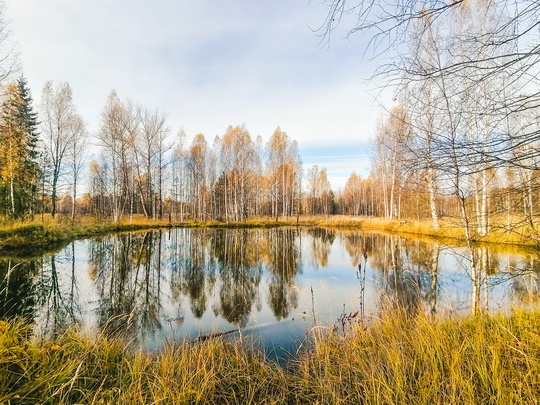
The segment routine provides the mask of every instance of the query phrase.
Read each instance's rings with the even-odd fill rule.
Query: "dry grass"
[[[358,328],[355,333],[345,337],[334,335],[320,337],[315,347],[314,354],[301,361],[298,374],[303,388],[302,396],[313,402],[328,403],[419,404],[469,404],[536,403],[540,397],[540,316],[534,313],[519,311],[510,316],[477,317],[458,320],[439,320],[421,316],[411,319],[399,313],[386,315],[368,330]]]
[[[254,349],[244,347],[240,341],[232,343],[217,339],[195,345],[187,343],[172,346],[156,355],[126,348],[120,340],[110,340],[102,337],[92,340],[70,331],[53,342],[40,344],[29,337],[29,329],[18,322],[11,324],[0,323],[0,403],[19,404],[71,404],[75,403],[96,404],[161,404],[224,403],[260,404],[283,403],[287,394],[283,389],[286,384],[284,371],[264,361],[262,355]]]
[[[303,215],[299,217],[280,218],[260,217],[238,222],[199,221],[169,222],[168,219],[160,220],[149,219],[141,215],[136,215],[131,220],[126,216],[120,222],[102,221],[90,216],[82,216],[73,221],[69,218],[60,216],[54,219],[47,217],[42,222],[40,218],[29,222],[13,221],[0,221],[0,252],[17,252],[38,254],[46,250],[52,250],[74,239],[116,232],[168,227],[217,228],[266,228],[292,226],[334,228],[345,230],[359,230],[387,232],[394,234],[413,235],[450,244],[464,243],[465,239],[463,227],[458,220],[450,218],[441,219],[439,231],[434,229],[430,221],[388,220],[379,218],[346,216],[337,215],[328,217]],[[540,239],[528,223],[517,217],[512,218],[511,226],[507,224],[508,218],[493,218],[491,230],[487,236],[475,238],[475,242],[482,243],[528,246],[535,247],[540,244]]]
[[[412,318],[400,312],[392,312],[377,320],[366,330],[359,327],[345,336],[330,332],[314,331],[314,344],[311,349],[299,355],[293,367],[286,369],[265,360],[260,352],[241,341],[230,342],[215,338],[198,344],[183,343],[168,347],[157,355],[127,348],[118,340],[110,340],[102,337],[92,340],[74,332],[68,332],[55,341],[42,344],[31,338],[28,327],[18,323],[0,323],[0,403],[19,404],[35,403],[52,404],[84,403],[91,404],[207,404],[306,404],[439,404],[458,403],[509,404],[536,403],[540,397],[540,313],[519,310],[508,316],[482,316],[456,320],[444,320],[423,315]]]
[[[435,230],[430,220],[417,221],[405,220],[389,220],[380,218],[364,217],[349,218],[336,216],[327,221],[327,226],[337,225],[342,226],[350,225],[360,227],[365,230],[379,231],[428,237],[450,243],[465,242],[465,233],[461,219],[451,218],[444,218],[439,221],[441,229]],[[513,216],[509,222],[507,217],[491,217],[491,229],[488,234],[482,237],[475,235],[475,228],[471,226],[474,242],[479,243],[531,246],[538,246],[540,241],[535,230],[521,218]],[[540,230],[540,223],[537,228]]]
[[[102,222],[92,217],[84,217],[78,218],[74,221],[66,217],[59,216],[55,218],[45,217],[43,221],[37,218],[31,221],[4,221],[0,226],[0,252],[12,254],[31,255],[35,256],[47,251],[52,251],[70,241],[79,238],[101,235],[113,232],[130,231],[171,226],[168,222],[147,220],[142,217],[136,218],[132,221],[126,220],[117,223],[109,222]]]

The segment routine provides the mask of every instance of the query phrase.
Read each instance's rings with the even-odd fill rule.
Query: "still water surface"
[[[498,253],[483,247],[474,251],[388,235],[317,229],[177,229],[113,235],[74,242],[56,253],[31,260],[0,258],[0,317],[23,316],[34,321],[38,335],[55,336],[74,324],[89,333],[104,332],[122,337],[150,349],[158,349],[167,342],[216,333],[242,330],[261,337],[269,349],[293,351],[296,344],[314,324],[343,327],[345,318],[366,322],[385,308],[399,306],[411,311],[466,314],[472,311],[504,311],[516,305],[526,306],[536,302],[540,291],[540,262],[536,253]]]

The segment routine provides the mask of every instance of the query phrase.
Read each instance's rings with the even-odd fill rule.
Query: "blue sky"
[[[358,35],[345,41],[343,32],[336,32],[329,46],[321,46],[319,37],[312,31],[324,22],[326,8],[317,1],[284,0],[262,1],[234,0],[229,1],[121,0],[94,1],[82,0],[6,0],[6,13],[18,45],[24,72],[37,102],[46,81],[69,82],[74,92],[74,100],[90,131],[95,133],[108,94],[114,89],[122,99],[130,99],[149,108],[158,108],[167,114],[172,135],[183,127],[190,141],[198,133],[203,133],[211,144],[216,135],[222,135],[228,126],[245,123],[253,138],[260,134],[265,142],[278,125],[298,142],[306,170],[315,164],[327,168],[333,188],[341,188],[352,171],[367,175],[369,168],[369,142],[382,109],[373,85],[365,81],[376,67],[374,62],[362,59],[366,40]]]

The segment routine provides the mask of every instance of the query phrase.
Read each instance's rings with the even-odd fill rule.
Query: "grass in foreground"
[[[332,404],[463,404],[476,403],[489,404],[536,403],[540,397],[540,313],[519,310],[508,316],[482,316],[457,320],[442,320],[423,316],[409,318],[400,313],[393,313],[375,321],[368,331],[358,327],[351,335],[341,336],[330,333],[317,333],[311,350],[300,354],[293,367],[286,370],[275,364],[265,361],[261,353],[238,342],[231,342],[215,339],[196,344],[185,343],[164,349],[159,355],[126,349],[120,341],[101,338],[91,340],[71,331],[55,341],[41,344],[29,337],[29,329],[19,323],[0,324],[0,403],[19,404],[34,403],[57,404],[79,403],[166,404],[198,403],[229,404],[302,404],[309,403]]]
[[[476,404],[536,403],[540,397],[540,314],[519,311],[508,317],[500,316],[483,316],[459,320],[439,320],[421,316],[414,319],[392,315],[384,317],[370,330],[357,330],[354,335],[343,338],[332,336],[322,338],[312,354],[301,361],[298,374],[306,385],[305,394],[311,400],[323,403],[424,404]]]

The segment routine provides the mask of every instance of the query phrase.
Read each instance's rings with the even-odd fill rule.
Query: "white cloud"
[[[367,140],[373,128],[376,108],[363,80],[371,74],[373,63],[362,62],[363,45],[359,37],[351,41],[332,40],[330,48],[321,49],[318,38],[308,27],[317,27],[324,19],[325,7],[315,2],[293,2],[286,0],[263,2],[244,0],[226,1],[124,0],[97,1],[79,0],[7,0],[7,14],[21,48],[22,60],[35,100],[39,100],[42,87],[47,80],[70,82],[80,112],[88,122],[91,130],[97,131],[101,111],[110,90],[115,89],[121,98],[128,98],[151,108],[158,107],[167,113],[173,133],[182,126],[190,138],[201,131],[209,139],[224,132],[228,125],[245,123],[253,136],[260,135],[266,140],[278,125],[303,147],[351,146],[350,154],[357,154],[354,144]]]

